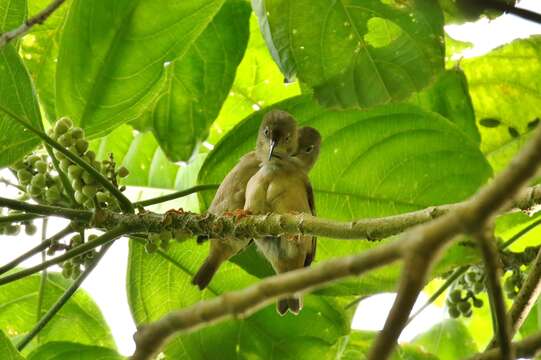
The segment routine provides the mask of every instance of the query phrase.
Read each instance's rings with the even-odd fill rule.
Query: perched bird
[[[252,214],[281,213],[301,213],[314,214],[315,210],[313,192],[307,174],[317,159],[321,139],[317,130],[310,128],[301,128],[302,142],[299,137],[300,144],[293,157],[288,156],[287,139],[290,124],[276,124],[265,135],[269,150],[269,157],[263,161],[260,169],[248,182],[244,209]],[[310,265],[315,256],[316,246],[315,236],[291,235],[274,237],[268,236],[255,240],[259,249],[271,264],[277,273],[281,273],[301,268]],[[278,299],[277,310],[279,314],[284,315],[288,310],[297,315],[302,308],[302,301],[300,297],[292,297],[284,299]]]
[[[217,215],[221,215],[243,209],[245,201],[245,192],[248,181],[260,168],[261,162],[268,157],[270,144],[267,139],[276,124],[288,123],[292,126],[285,127],[290,132],[286,135],[289,143],[286,151],[290,154],[296,151],[297,141],[296,123],[292,116],[286,112],[279,110],[272,110],[265,115],[259,130],[255,151],[250,152],[242,157],[237,165],[229,172],[220,185],[207,212]],[[192,280],[192,284],[196,285],[203,290],[209,283],[221,264],[245,248],[252,240],[226,239],[210,239],[210,248],[208,256]],[[197,239],[199,243],[206,240],[202,235]]]

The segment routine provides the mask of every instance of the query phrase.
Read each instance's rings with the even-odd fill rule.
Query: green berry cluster
[[[19,234],[22,226],[26,234],[30,236],[33,235],[37,232],[37,228],[32,221],[26,220],[28,221],[22,221],[19,223],[14,222],[12,223],[0,223],[0,235],[4,235],[15,236]],[[20,212],[15,210],[9,210],[7,214],[8,216],[13,215],[20,214]],[[0,216],[3,216],[3,208],[0,208]]]
[[[114,160],[111,155],[109,160],[97,161],[95,152],[89,149],[89,144],[85,137],[84,131],[78,127],[74,127],[70,119],[64,117],[60,119],[55,123],[54,127],[49,130],[48,135],[59,143],[71,152],[78,155],[98,171],[106,175],[113,184],[117,185],[117,176],[124,177],[128,175],[128,170],[122,167],[116,172]],[[90,173],[74,163],[70,160],[61,152],[55,150],[54,155],[59,162],[59,166],[62,171],[67,174],[69,180],[74,191],[74,197],[76,202],[86,208],[95,208],[96,204],[102,207],[108,207],[112,209],[118,209],[118,205],[116,200],[102,185],[98,184],[95,178]]]
[[[449,315],[453,318],[457,318],[461,316],[467,317],[471,317],[473,311],[473,307],[479,308],[483,306],[483,301],[479,298],[475,296],[486,289],[484,283],[485,279],[484,268],[475,266],[471,266],[468,271],[457,280],[446,301],[448,308]]]
[[[67,198],[63,191],[63,187],[58,174],[55,174],[49,161],[47,155],[39,155],[35,153],[30,153],[21,160],[12,165],[12,169],[16,174],[20,186],[20,190],[26,193],[20,200],[27,200],[29,196],[36,201],[42,203],[48,203],[54,205],[59,205],[64,204]]]
[[[184,241],[192,236],[192,234],[188,234],[185,230],[181,229],[177,230],[173,229],[166,229],[158,233],[148,233],[145,245],[145,251],[148,253],[153,253],[160,249],[166,252],[170,247],[171,240],[175,240],[178,242]]]
[[[64,262],[60,265],[62,268],[62,274],[65,278],[69,278],[76,279],[81,273],[85,269],[91,265],[97,253],[97,250],[92,250],[83,254],[82,254]],[[69,240],[69,244],[65,246],[54,246],[50,248],[50,252],[61,249],[66,250],[70,250],[77,247],[81,245],[85,242],[84,237],[80,234],[76,234]],[[88,235],[87,241],[91,241],[96,239],[97,235]]]
[[[526,277],[525,273],[520,267],[516,267],[511,270],[511,275],[506,278],[504,282],[504,289],[508,298],[513,300],[517,296],[523,284]]]

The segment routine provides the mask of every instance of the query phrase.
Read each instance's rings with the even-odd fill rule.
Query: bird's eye
[[[314,147],[314,145],[309,145],[311,146],[306,147],[305,151],[307,152],[305,153],[309,153],[313,151]]]
[[[265,137],[267,137],[268,139],[269,135],[269,131],[270,133],[268,126],[266,129],[265,127],[264,133]]]

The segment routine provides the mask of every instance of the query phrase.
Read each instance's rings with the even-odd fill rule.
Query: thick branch
[[[10,223],[28,221],[36,219],[41,217],[41,215],[34,214],[28,213],[24,213],[26,214],[16,214],[0,217],[0,224]]]
[[[58,8],[66,1],[64,0],[54,0],[43,10],[33,17],[28,19],[21,25],[17,28],[10,31],[4,33],[0,35],[0,48],[4,47],[6,44],[14,39],[22,36],[28,32],[33,26],[37,24],[41,24]]]
[[[509,321],[506,311],[504,297],[500,281],[502,274],[502,267],[500,261],[497,247],[491,234],[493,229],[490,227],[485,229],[481,229],[477,237],[483,257],[487,278],[487,287],[492,315],[493,328],[494,334],[497,334],[498,342],[501,353],[501,360],[510,360],[514,359],[511,347],[511,341]]]
[[[37,205],[19,201],[0,197],[0,207],[6,207],[15,210],[25,211],[32,214],[48,216],[57,216],[83,222],[89,222],[92,218],[93,215],[91,211],[71,209],[62,207],[43,205]]]
[[[515,353],[518,358],[532,358],[541,348],[541,332],[539,332],[522,340],[518,342],[512,343],[512,347]],[[473,356],[468,360],[500,360],[500,350],[497,348],[495,348]]]

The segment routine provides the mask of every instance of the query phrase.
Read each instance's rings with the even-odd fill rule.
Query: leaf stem
[[[61,239],[67,235],[75,231],[71,224],[65,228],[45,241],[42,242],[37,246],[24,253],[8,263],[0,267],[0,275],[5,273],[10,270],[14,268],[22,262],[28,259],[38,253],[44,250],[48,247],[53,243]]]
[[[85,253],[97,247],[110,243],[126,233],[128,229],[127,225],[121,224],[118,226],[103,234],[94,240],[85,243],[70,250],[59,256],[46,261],[37,265],[3,277],[0,277],[0,285],[2,285],[15,281],[33,274],[51,266],[58,264],[77,256]]]
[[[112,244],[113,243],[108,243],[101,248],[97,256],[88,268],[86,268],[57,301],[37,323],[30,331],[20,342],[17,346],[18,351],[22,351],[26,346],[48,323],[68,301],[79,288],[83,282],[96,266],[103,257]]]
[[[173,193],[153,198],[136,202],[132,205],[137,206],[147,206],[165,202],[186,196],[197,192],[217,189],[219,185],[213,184],[207,185],[199,185]]]
[[[43,217],[41,215],[29,213],[24,213],[26,214],[16,214],[0,217],[0,224],[17,222],[21,222]]]
[[[0,207],[6,207],[11,209],[24,211],[35,215],[58,216],[70,219],[85,222],[89,222],[92,218],[93,214],[92,211],[86,210],[80,210],[54,206],[30,204],[25,202],[0,197]]]

